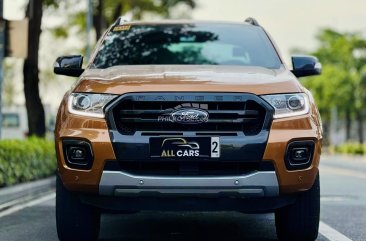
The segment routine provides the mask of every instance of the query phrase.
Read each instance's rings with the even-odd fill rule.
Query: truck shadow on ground
[[[194,241],[203,240],[218,241],[243,240],[264,241],[277,240],[276,237],[273,214],[250,215],[232,212],[217,212],[213,213],[201,212],[186,212],[182,213],[166,212],[141,212],[136,214],[122,215],[103,215],[100,236],[100,241],[107,241],[128,240],[141,241],[145,240],[154,241],[162,241],[166,240],[177,241],[185,240]]]

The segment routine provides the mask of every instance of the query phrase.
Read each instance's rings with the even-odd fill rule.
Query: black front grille
[[[149,135],[149,133],[172,132],[194,131],[198,134],[206,132],[213,133],[221,133],[228,136],[230,132],[243,132],[246,136],[257,135],[262,129],[265,121],[266,113],[266,109],[257,96],[248,94],[227,94],[223,95],[211,94],[207,94],[198,98],[193,94],[184,94],[144,95],[139,94],[135,95],[130,95],[120,99],[116,106],[113,107],[113,117],[115,125],[119,132],[124,135],[132,135],[137,131],[142,132],[142,135]],[[197,108],[208,112],[209,118],[207,122],[196,124],[185,124],[166,121],[159,121],[159,116],[168,115],[172,112],[183,108]]]

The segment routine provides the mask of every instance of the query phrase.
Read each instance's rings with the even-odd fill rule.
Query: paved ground
[[[192,240],[257,240],[261,241],[276,240],[273,215],[269,214],[261,215],[246,215],[232,212],[210,213],[165,213],[144,212],[126,216],[120,215],[103,215],[100,239],[106,241],[129,240]],[[340,241],[355,240],[366,241],[366,162],[351,160],[337,157],[339,158],[323,158],[321,168],[321,183],[322,201],[320,234],[318,240],[335,240]],[[29,203],[27,207],[20,207],[7,213],[0,213],[0,241],[33,240],[57,240],[54,215],[55,209],[53,192],[42,199]]]

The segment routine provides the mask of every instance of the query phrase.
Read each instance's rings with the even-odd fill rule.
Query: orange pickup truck
[[[113,212],[126,214],[144,210],[177,211],[237,211],[245,213],[274,212],[277,234],[280,240],[315,240],[318,234],[320,202],[318,168],[321,150],[322,130],[320,117],[311,93],[300,84],[297,77],[321,74],[321,65],[315,56],[292,56],[293,69],[287,67],[272,38],[253,18],[240,23],[196,21],[126,22],[119,18],[101,38],[86,68],[82,68],[83,57],[78,55],[58,57],[53,70],[57,74],[79,77],[60,105],[55,132],[55,139],[58,163],[56,210],[57,229],[60,240],[95,240],[98,236],[101,212]]]

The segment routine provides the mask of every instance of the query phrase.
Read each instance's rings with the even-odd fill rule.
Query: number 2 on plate
[[[220,156],[220,144],[219,137],[211,137],[211,158],[219,158]]]

